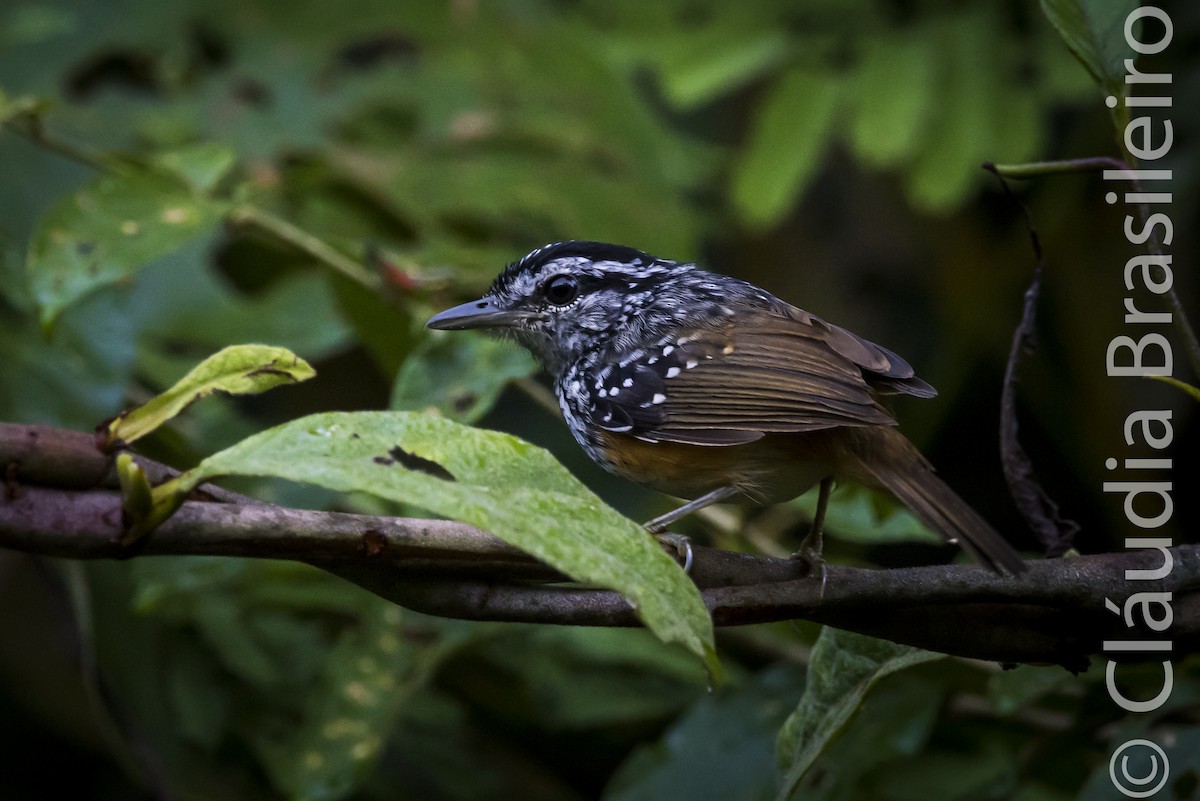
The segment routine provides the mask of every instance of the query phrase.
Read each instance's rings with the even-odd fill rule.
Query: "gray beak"
[[[478,300],[462,304],[439,313],[426,322],[426,328],[445,330],[460,330],[467,329],[511,326],[529,316],[528,312],[505,309],[498,305],[494,299],[485,297]]]

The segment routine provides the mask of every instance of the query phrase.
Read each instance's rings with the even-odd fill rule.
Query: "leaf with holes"
[[[225,204],[196,195],[177,178],[149,171],[129,170],[100,176],[59,204],[42,221],[31,242],[27,262],[30,285],[39,307],[43,326],[52,324],[65,307],[101,287],[131,278],[140,269],[215,227],[225,211]]]
[[[544,450],[509,435],[468,427],[439,417],[406,412],[320,413],[267,430],[208,458],[187,474],[156,489],[158,494],[183,494],[203,482],[221,476],[272,476],[321,486],[340,492],[365,492],[483,528],[583,583],[615,590],[626,596],[646,626],[665,642],[678,643],[702,659],[714,678],[717,670],[711,619],[695,585],[642,527],[606,505]]]

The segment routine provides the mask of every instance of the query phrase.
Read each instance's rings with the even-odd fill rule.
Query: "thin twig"
[[[247,204],[236,207],[228,216],[230,224],[253,226],[336,270],[349,279],[372,291],[378,291],[382,286],[381,278],[358,262],[344,255],[323,240],[262,208]]]
[[[1143,189],[1135,169],[1122,160],[1110,157],[1093,157],[1069,160],[1040,162],[1012,165],[997,165],[986,161],[983,167],[1002,177],[1023,179],[1055,175],[1106,170],[1122,171],[1134,193],[1143,194]],[[1195,375],[1200,378],[1200,343],[1173,285],[1164,293],[1172,314],[1172,319],[1181,337]],[[1147,225],[1150,213],[1148,203],[1141,202],[1135,204],[1144,227],[1150,234],[1146,244],[1150,254],[1160,258],[1164,255],[1156,227]]]

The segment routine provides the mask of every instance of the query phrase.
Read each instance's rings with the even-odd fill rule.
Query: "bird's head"
[[[586,241],[568,241],[540,247],[507,267],[481,298],[441,312],[426,322],[429,328],[452,330],[486,327],[515,337],[553,374],[591,349],[612,347],[618,351],[642,341],[650,331],[669,325],[684,313],[673,294],[684,275],[700,273],[694,267],[660,259],[629,247]]]

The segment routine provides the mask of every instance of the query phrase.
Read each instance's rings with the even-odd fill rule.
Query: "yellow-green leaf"
[[[191,403],[219,391],[234,395],[257,394],[277,386],[307,380],[316,374],[310,365],[287,349],[262,345],[239,345],[225,348],[202,362],[168,390],[140,406],[120,414],[107,426],[107,444],[131,443],[148,434],[183,411]]]

